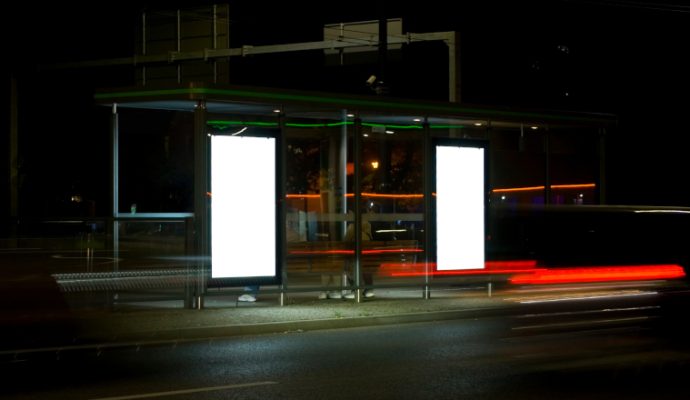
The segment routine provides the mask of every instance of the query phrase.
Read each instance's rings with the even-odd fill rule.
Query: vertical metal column
[[[146,45],[146,12],[142,12],[142,55],[146,55],[147,50]],[[146,64],[142,64],[142,86],[146,86]]]
[[[460,74],[460,62],[459,41],[460,43],[459,33],[455,32],[451,32],[449,37],[446,41],[448,48],[449,68],[448,72],[449,80],[449,102],[461,102],[461,83],[459,78]]]
[[[212,7],[212,16],[213,20],[212,25],[213,23],[212,32],[213,36],[212,43],[212,47],[214,50],[217,49],[217,6],[215,3]],[[217,78],[217,59],[214,58],[212,61],[213,65],[213,83],[217,83],[218,79]]]
[[[112,225],[112,235],[113,267],[114,271],[119,271],[119,222],[118,218],[119,210],[119,116],[117,108],[117,102],[112,105],[111,124],[111,175],[112,207],[111,211]]]
[[[341,240],[345,238],[348,222],[346,216],[348,212],[347,205],[347,174],[348,130],[348,111],[344,109],[341,112],[341,119],[344,123],[341,128],[339,139],[339,155],[337,163],[337,189],[340,205],[339,212],[344,220],[339,225],[337,240]],[[341,287],[345,287],[348,285],[347,270],[344,264],[341,274]]]
[[[425,272],[424,276],[423,299],[430,299],[430,264],[434,259],[434,253],[435,245],[432,241],[432,228],[434,225],[432,219],[434,214],[432,212],[433,203],[432,194],[432,182],[435,166],[431,165],[432,159],[432,152],[431,133],[427,117],[425,117],[423,124],[423,184],[424,214],[425,212],[424,225],[424,241],[425,245],[424,258],[424,268]]]
[[[281,280],[279,300],[280,306],[287,306],[287,300],[288,281],[286,259],[287,261],[286,224],[286,205],[285,201],[286,185],[287,176],[286,171],[286,159],[287,151],[285,121],[285,115],[282,111],[278,116],[279,133],[277,137],[278,147],[276,156],[277,158],[276,163],[278,167],[277,184],[277,195],[279,199],[277,207],[279,225],[278,230],[278,248],[281,251],[276,255],[279,257]]]
[[[112,107],[111,122],[111,188],[112,192],[111,227],[112,250],[113,264],[113,272],[119,271],[119,221],[118,217],[119,211],[119,117],[117,109],[117,103],[113,103]],[[107,307],[112,307],[113,303],[117,296],[117,293],[113,294],[108,289],[105,294],[105,302]]]
[[[196,277],[195,264],[194,260],[196,255],[195,246],[194,228],[195,222],[194,217],[188,217],[184,219],[185,231],[185,276],[184,309],[193,309],[195,304],[194,298]]]
[[[341,112],[341,119],[344,123],[341,128],[340,132],[338,165],[337,170],[337,189],[340,205],[340,214],[347,215],[347,160],[348,128],[348,123],[347,110],[343,109]],[[346,232],[347,226],[347,221],[343,220],[341,226],[339,240],[343,238]]]
[[[195,222],[194,226],[196,237],[196,254],[198,261],[198,268],[196,272],[196,279],[193,297],[193,308],[203,309],[203,297],[206,287],[206,276],[210,265],[209,216],[209,138],[206,131],[206,102],[200,99],[196,105],[194,112],[194,211]]]
[[[178,8],[177,12],[176,29],[176,34],[177,44],[176,49],[178,53],[181,52],[181,12]],[[182,74],[181,65],[178,61],[177,64],[177,83],[181,83],[182,78]]]
[[[379,80],[377,88],[383,89],[385,91],[384,87],[387,85],[387,53],[388,49],[387,47],[388,39],[387,28],[388,22],[385,16],[385,7],[384,2],[380,2],[378,31],[379,35],[378,46],[378,58]],[[386,93],[377,93],[381,95]]]
[[[354,282],[356,303],[360,303],[362,299],[361,280],[361,256],[362,246],[361,242],[362,238],[361,229],[362,224],[361,211],[361,168],[362,136],[362,122],[358,114],[355,119],[353,159],[354,157],[354,207],[355,219],[354,223],[355,233],[354,275],[355,283]]]

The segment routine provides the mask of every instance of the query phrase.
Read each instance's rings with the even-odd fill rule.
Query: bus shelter
[[[281,305],[291,292],[353,293],[358,301],[378,287],[406,287],[428,297],[432,291],[490,271],[519,266],[524,256],[492,218],[492,210],[551,205],[605,204],[605,133],[616,125],[614,115],[474,106],[462,104],[246,87],[193,84],[168,88],[139,88],[98,91],[96,101],[112,109],[112,246],[118,260],[114,268],[119,271],[135,271],[145,264],[155,264],[163,277],[173,271],[183,277],[185,305],[200,308],[206,295],[224,288],[257,285],[279,292]],[[147,248],[148,262],[129,260],[125,255],[142,245]]]

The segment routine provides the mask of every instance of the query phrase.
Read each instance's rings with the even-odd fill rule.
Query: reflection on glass
[[[135,203],[137,213],[160,212],[193,212],[193,148],[192,144],[193,122],[193,113],[174,111],[123,109],[119,113],[119,195],[120,213],[130,213]]]
[[[598,204],[596,185],[598,181],[599,152],[598,148],[599,138],[597,130],[593,129],[576,128],[551,129],[550,149],[551,155],[550,159],[551,189],[551,204],[558,205],[571,205]]]
[[[546,156],[544,150],[544,130],[532,130],[529,125],[511,124],[497,124],[490,131],[491,145],[490,149],[491,199],[492,205],[504,205],[513,207],[520,205],[541,205],[545,204],[544,193],[544,188],[546,177]]]
[[[353,215],[348,215],[346,207],[347,176],[353,174],[351,139],[347,134],[352,122],[344,111],[326,111],[305,115],[288,115],[285,124],[286,152],[286,226],[287,270],[288,280],[292,286],[314,285],[322,287],[319,299],[339,298],[343,296],[342,287],[349,284],[343,280],[343,274],[351,266],[354,255],[353,246],[345,241],[345,232],[348,221],[353,221]]]

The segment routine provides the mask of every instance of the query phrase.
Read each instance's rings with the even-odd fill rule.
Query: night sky
[[[690,23],[690,6],[679,2],[625,1],[594,1],[459,2],[451,12],[447,1],[428,1],[410,3],[365,1],[326,2],[317,7],[314,2],[238,2],[231,4],[231,47],[321,40],[322,24],[378,19],[380,15],[403,18],[404,32],[458,31],[461,36],[461,78],[463,103],[577,110],[617,114],[620,128],[610,134],[608,153],[608,202],[612,204],[690,205],[690,195],[684,185],[689,181],[684,140],[689,130],[683,116],[687,113],[690,63],[687,58]],[[106,68],[87,72],[61,72],[59,76],[37,69],[37,65],[68,61],[132,56],[135,26],[140,9],[158,4],[136,5],[113,3],[106,6],[95,3],[80,11],[69,5],[13,5],[3,11],[13,23],[3,25],[3,37],[11,39],[7,46],[3,88],[9,93],[9,71],[18,76],[20,99],[20,149],[27,188],[56,201],[77,188],[100,204],[97,215],[107,215],[108,175],[107,112],[92,105],[93,88],[126,85],[133,77],[112,74]],[[435,98],[444,86],[431,76],[424,82],[414,71],[432,72],[439,66],[429,65],[420,53],[419,62],[403,71],[390,71],[392,96]],[[288,68],[267,84],[312,89],[329,81],[328,72],[320,71],[317,81],[308,82],[298,68]],[[348,78],[361,83],[368,77],[366,69],[354,70]],[[9,122],[8,95],[3,96],[2,119]],[[3,177],[8,176],[6,144],[2,146]],[[2,216],[8,208],[8,189],[3,187]],[[237,83],[257,83],[258,77],[244,76]],[[5,123],[1,133],[3,143],[7,143],[9,123]],[[65,126],[64,110],[70,110],[69,126]],[[24,101],[42,111],[21,108]],[[356,86],[355,92],[365,93],[365,86]],[[354,86],[330,84],[335,89]]]

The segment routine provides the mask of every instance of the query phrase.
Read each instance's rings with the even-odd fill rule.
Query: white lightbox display
[[[277,273],[276,220],[276,139],[268,137],[228,136],[214,135],[211,138],[211,248],[212,278],[275,277]]]
[[[436,203],[435,215],[436,231],[436,258],[437,270],[450,270],[481,269],[485,267],[485,203],[486,199],[485,184],[485,148],[447,144],[435,145]]]

